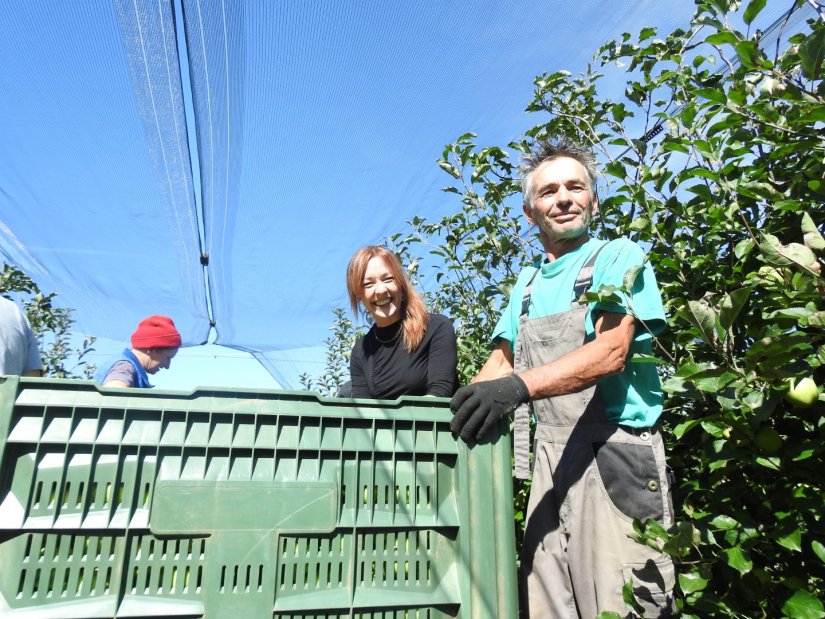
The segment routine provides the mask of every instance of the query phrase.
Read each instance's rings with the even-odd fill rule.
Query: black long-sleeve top
[[[441,314],[430,314],[424,336],[416,350],[409,352],[403,347],[402,321],[381,329],[375,325],[363,337],[358,339],[353,348],[350,363],[353,398],[394,399],[403,395],[432,395],[450,397],[457,387],[457,357],[455,332],[451,321]]]

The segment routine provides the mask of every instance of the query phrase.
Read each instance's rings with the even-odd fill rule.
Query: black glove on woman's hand
[[[522,379],[514,374],[503,378],[472,383],[459,389],[451,399],[450,407],[454,414],[450,429],[466,441],[474,438],[478,442],[504,416],[513,411],[518,405],[529,401],[529,391]]]

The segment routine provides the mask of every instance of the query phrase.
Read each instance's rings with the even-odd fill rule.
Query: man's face
[[[170,367],[172,358],[174,358],[178,351],[178,348],[153,348],[146,351],[149,357],[149,361],[146,368],[147,373],[151,374],[155,374],[161,369],[167,369]]]
[[[574,239],[588,232],[590,220],[598,205],[585,168],[582,164],[574,159],[566,157],[560,157],[541,164],[533,174],[531,190],[532,196],[532,205],[524,203],[524,211],[531,225],[537,225],[544,236],[552,242]]]

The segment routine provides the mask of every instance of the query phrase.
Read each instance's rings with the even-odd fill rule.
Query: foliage
[[[445,149],[438,164],[457,182],[443,190],[460,195],[462,210],[431,223],[417,216],[410,223],[411,231],[392,235],[388,240],[404,264],[408,264],[413,277],[432,261],[439,266],[435,271],[435,288],[426,293],[428,305],[434,312],[442,312],[454,320],[458,342],[460,382],[466,383],[476,374],[479,364],[489,353],[490,338],[503,302],[508,296],[524,261],[538,255],[542,249],[538,239],[523,228],[520,202],[515,208],[504,199],[519,190],[520,184],[513,176],[515,171],[506,152],[498,147],[475,149],[474,134],[465,134]],[[420,245],[424,247],[429,255],[419,258]]]
[[[56,293],[44,295],[33,280],[15,266],[4,264],[0,279],[0,293],[7,297],[12,293],[22,299],[23,306],[37,340],[43,361],[44,376],[59,378],[92,378],[96,367],[84,360],[93,351],[94,337],[85,337],[79,349],[70,350],[71,326],[73,322],[70,309],[58,307],[53,304]],[[66,364],[71,357],[77,360],[73,367],[67,368]]]
[[[539,81],[534,107],[555,115],[541,131],[571,130],[603,150],[614,187],[602,205],[604,230],[631,236],[648,246],[669,312],[671,331],[658,341],[664,358],[669,409],[664,419],[671,432],[670,461],[681,480],[676,492],[682,521],[667,533],[652,523],[640,528],[639,538],[671,552],[680,568],[681,605],[687,615],[823,617],[822,488],[818,473],[823,463],[823,400],[808,409],[797,409],[783,400],[790,378],[813,376],[820,385],[825,377],[825,280],[821,277],[825,243],[822,237],[825,161],[822,62],[825,34],[822,21],[810,20],[810,30],[780,45],[784,51],[769,57],[760,32],[747,36],[729,26],[721,3],[702,6],[691,28],[660,40],[648,29],[632,44],[629,37],[600,49],[601,63],[624,63],[632,73],[625,104],[596,99],[593,73],[581,81],[550,75]],[[632,139],[625,127],[640,117],[645,119],[644,134],[663,128],[659,141]],[[752,1],[745,9],[744,20],[752,19],[760,4]],[[559,106],[564,97],[577,100],[576,106]],[[624,149],[613,157],[611,147]]]
[[[654,522],[636,523],[638,539],[672,554],[678,570],[678,605],[685,616],[824,617],[825,577],[825,497],[821,475],[825,450],[825,282],[823,278],[825,207],[825,87],[822,80],[825,51],[825,15],[818,3],[791,2],[788,11],[808,11],[801,33],[789,34],[785,19],[766,32],[750,28],[766,2],[700,1],[690,26],[660,38],[652,27],[603,45],[583,76],[562,71],[538,76],[529,111],[542,116],[539,124],[506,148],[477,146],[474,134],[463,135],[445,149],[439,164],[456,182],[444,190],[460,196],[461,209],[435,223],[415,218],[410,230],[389,239],[415,272],[425,273],[429,262],[438,266],[429,302],[455,320],[459,337],[460,374],[466,382],[489,354],[489,335],[518,270],[539,251],[534,239],[524,227],[513,160],[533,138],[564,133],[592,146],[602,160],[605,177],[597,233],[604,238],[628,236],[647,249],[665,299],[670,329],[655,341],[669,402],[662,420],[676,481],[677,524],[667,531]],[[785,399],[790,379],[812,378],[820,387],[819,400],[808,408],[795,407]],[[602,94],[617,72],[627,85],[623,98]],[[524,487],[516,498],[516,513],[523,511]]]
[[[333,334],[324,340],[327,348],[324,374],[314,378],[305,373],[299,377],[302,387],[307,390],[312,390],[327,396],[334,396],[341,385],[349,379],[349,360],[355,340],[364,332],[363,328],[356,327],[353,321],[349,319],[345,310],[341,308],[334,308],[334,314],[335,320],[332,327]]]

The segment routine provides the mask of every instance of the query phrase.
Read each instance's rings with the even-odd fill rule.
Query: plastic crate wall
[[[384,618],[515,617],[517,607],[510,448],[506,435],[471,449],[451,436],[446,399],[409,398],[394,402],[324,399],[309,393],[269,391],[198,391],[191,393],[104,389],[85,381],[0,378],[0,617],[380,617]]]

